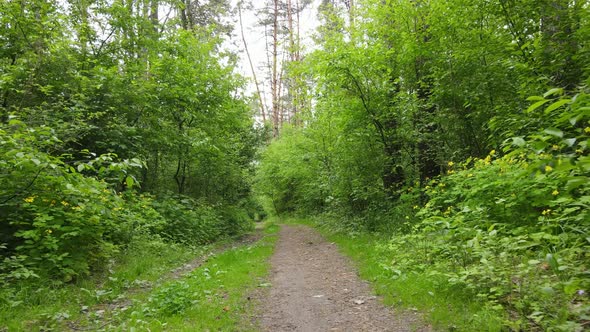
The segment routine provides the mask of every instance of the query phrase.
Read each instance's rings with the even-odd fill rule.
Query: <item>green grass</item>
[[[151,330],[163,329],[164,323],[182,331],[181,325],[196,326],[200,324],[211,324],[215,326],[227,326],[235,321],[240,308],[246,308],[240,302],[243,286],[256,284],[256,278],[263,277],[267,270],[264,261],[272,251],[274,238],[271,234],[278,228],[269,224],[265,229],[266,237],[256,245],[231,249],[209,258],[205,264],[186,277],[175,279],[171,271],[192,260],[231,244],[228,240],[194,250],[184,246],[146,240],[135,243],[114,262],[109,270],[102,275],[83,279],[71,284],[53,284],[47,281],[23,282],[0,289],[0,330],[15,331],[63,330],[70,327],[115,330],[127,330],[132,327],[136,329],[146,326],[152,326]],[[190,296],[198,295],[202,298],[184,313],[185,321],[178,316],[149,312],[155,303],[154,294],[166,295],[166,287],[182,281],[190,286]],[[220,305],[224,315],[214,315],[209,322],[202,318],[218,311]],[[107,305],[114,302],[121,303],[120,307]],[[209,271],[210,279],[204,274],[205,269]],[[169,295],[174,295],[174,289],[169,289]],[[151,297],[149,307],[144,306]],[[207,313],[198,313],[202,309]],[[225,319],[230,316],[233,320]]]
[[[167,244],[151,240],[146,240],[132,244],[127,251],[121,253],[116,261],[110,262],[112,266],[103,273],[89,278],[83,278],[71,284],[56,283],[48,280],[33,280],[29,282],[22,282],[0,289],[0,329],[5,327],[9,331],[31,331],[55,328],[61,321],[78,319],[86,307],[90,308],[101,303],[124,297],[126,292],[132,291],[152,284],[166,272],[198,255],[195,251],[183,246]]]
[[[355,262],[361,278],[371,282],[375,294],[381,296],[385,304],[421,312],[425,320],[430,323],[437,329],[455,331],[502,331],[502,319],[498,312],[488,309],[471,294],[465,290],[451,287],[443,280],[430,276],[427,270],[420,274],[398,275],[392,263],[395,257],[395,253],[380,249],[391,238],[376,234],[357,233],[352,236],[348,234],[331,231],[323,227],[317,227],[322,234],[330,241],[338,245],[342,253],[350,257]],[[290,219],[285,222],[318,226],[311,219]]]
[[[254,308],[247,295],[264,282],[269,270],[268,259],[273,252],[278,226],[270,225],[265,230],[266,236],[255,244],[231,249],[214,256],[200,267],[181,279],[168,282],[156,288],[144,297],[137,298],[134,305],[115,319],[118,323],[109,325],[112,330],[143,330],[158,331],[163,330],[186,331],[215,330],[235,330],[239,326],[247,326],[252,323],[243,321]]]

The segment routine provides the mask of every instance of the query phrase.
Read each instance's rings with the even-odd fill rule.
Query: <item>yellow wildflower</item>
[[[452,207],[449,206],[443,213],[445,216],[451,215],[450,214],[452,211]]]
[[[449,170],[448,169],[447,174],[453,174],[456,172],[453,170]]]
[[[550,172],[554,169],[549,165],[546,165],[544,169],[545,169],[545,172]]]
[[[449,161],[448,164],[449,167],[453,167],[454,166],[454,162],[453,161]]]
[[[52,230],[51,229],[47,229],[45,232],[48,234],[51,234],[52,232]]]
[[[559,150],[559,146],[554,144],[552,147],[553,150]]]
[[[61,204],[65,207],[69,206],[69,203],[65,201],[61,201]]]
[[[413,208],[414,210],[419,209],[419,206],[417,205],[416,204]]]
[[[545,209],[547,210],[543,210],[542,213],[543,216],[549,216],[551,213],[551,209]]]
[[[35,199],[35,196],[31,196],[24,199],[24,201],[28,203],[32,203]]]
[[[473,175],[474,174],[470,173],[466,176],[469,177],[473,177]]]
[[[555,196],[559,195],[559,191],[558,190],[554,190],[552,193],[553,196]]]
[[[496,154],[496,150],[494,149],[495,150],[491,150],[489,154],[491,156],[495,155]]]

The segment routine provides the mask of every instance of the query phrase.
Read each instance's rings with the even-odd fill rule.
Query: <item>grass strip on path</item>
[[[232,248],[211,257],[203,265],[180,278],[168,281],[154,288],[148,293],[135,297],[131,306],[125,310],[114,313],[111,324],[97,327],[108,330],[137,331],[158,331],[165,330],[184,331],[235,330],[250,323],[243,321],[249,311],[253,309],[248,297],[249,292],[263,283],[269,270],[268,259],[273,252],[278,226],[270,225],[265,230],[266,235],[256,243]]]

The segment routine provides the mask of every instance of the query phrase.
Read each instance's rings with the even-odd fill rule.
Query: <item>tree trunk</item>
[[[273,16],[273,38],[272,65],[272,76],[271,87],[273,115],[273,137],[278,137],[279,131],[279,120],[280,122],[278,87],[279,82],[278,75],[278,15],[279,17],[278,2],[280,0],[273,0],[274,7]]]
[[[241,1],[238,5],[238,10],[241,36],[249,63],[252,73],[254,82],[256,87],[258,99],[259,99],[261,114],[263,123],[266,123],[266,118],[265,103],[262,96],[256,74],[256,71],[254,67],[248,47],[246,39],[244,33],[242,18],[241,5]]]

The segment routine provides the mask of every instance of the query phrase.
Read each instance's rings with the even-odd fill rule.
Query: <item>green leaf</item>
[[[548,106],[545,110],[545,114],[549,114],[552,111],[557,109],[570,102],[571,102],[571,99],[562,99]]]
[[[529,113],[535,110],[540,107],[546,103],[550,101],[551,100],[545,99],[540,101],[539,101],[535,103],[528,107],[525,113]]]
[[[513,137],[512,140],[513,141],[512,144],[519,147],[523,147],[526,143],[524,139],[521,137]]]
[[[554,255],[549,253],[549,254],[546,255],[546,260],[549,265],[550,265],[553,270],[558,270],[559,266],[559,264],[557,260]]]
[[[563,140],[565,144],[569,147],[572,147],[575,143],[577,139],[575,138],[571,138],[569,139],[565,139]]]
[[[132,188],[134,184],[134,180],[132,176],[127,176],[125,180],[126,184],[128,188]]]
[[[552,89],[551,89],[544,94],[543,97],[546,98],[552,95],[558,94],[559,95],[563,94],[563,89],[561,88],[554,88]]]
[[[561,138],[563,138],[563,132],[561,130],[554,128],[548,128],[544,130],[544,132],[550,135],[555,136]]]
[[[82,172],[84,169],[84,164],[79,164],[77,167],[78,172]]]

